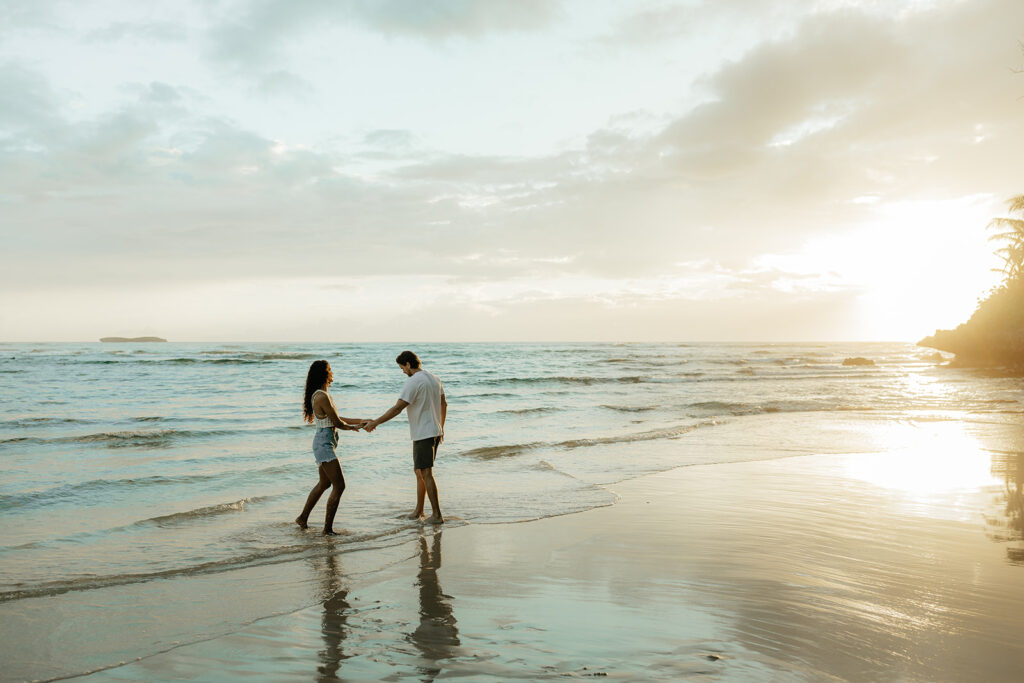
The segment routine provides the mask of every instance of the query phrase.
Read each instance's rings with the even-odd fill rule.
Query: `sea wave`
[[[263,434],[303,427],[303,425],[287,425],[254,429],[162,429],[109,431],[57,437],[45,437],[29,436],[0,439],[0,449],[6,446],[35,445],[83,444],[101,445],[111,448],[139,448],[158,449],[171,448],[184,442],[210,439],[228,436]],[[140,422],[160,422],[167,418],[151,417],[131,418]]]
[[[250,352],[234,350],[230,351],[224,350],[213,350],[209,351],[202,351],[199,355],[208,356],[230,356],[243,359],[252,360],[313,360],[322,358],[324,354],[317,354],[306,352]]]
[[[525,385],[548,384],[577,385],[589,386],[594,384],[621,381],[629,383],[639,383],[643,378],[635,376],[616,378],[604,378],[588,376],[539,376],[535,377],[506,377],[481,380],[479,384],[490,385]]]
[[[645,412],[649,411],[656,410],[661,407],[657,404],[640,406],[624,405],[613,405],[603,404],[599,406],[605,409],[622,412]]]
[[[613,358],[600,360],[600,362],[606,364],[631,364],[649,367],[668,367],[684,365],[690,363],[690,360],[678,358],[662,356],[656,357],[643,356],[639,357]]]
[[[44,426],[68,424],[90,424],[91,421],[72,418],[66,418],[45,416],[47,417],[38,417],[22,418],[0,421],[0,427],[28,428],[32,428]]]
[[[0,508],[19,509],[37,508],[83,500],[93,501],[97,495],[112,495],[127,489],[172,486],[186,487],[203,482],[215,481],[224,478],[224,472],[181,475],[157,475],[134,478],[104,478],[89,480],[72,484],[65,484],[44,489],[5,494],[0,494]],[[291,463],[286,465],[277,465],[257,470],[250,470],[246,473],[251,478],[270,476],[294,471],[298,465]]]
[[[525,377],[510,377],[480,380],[479,384],[490,385],[526,385],[549,384],[590,386],[597,384],[619,383],[628,384],[636,384],[661,381],[663,377],[657,376],[627,375],[625,376],[606,377],[592,376],[547,376]]]
[[[211,357],[198,357],[184,356],[168,358],[138,358],[125,356],[109,359],[98,359],[86,360],[70,359],[59,361],[65,363],[96,365],[109,365],[113,364],[130,365],[166,365],[173,366],[202,364],[221,365],[248,365],[276,361],[299,360],[307,360],[320,358],[317,354],[294,352],[284,352],[246,353],[232,352],[228,354]],[[210,354],[214,352],[200,352],[204,355]]]
[[[494,398],[520,398],[520,395],[506,392],[483,392],[485,393],[463,394],[458,397],[463,400],[471,399]]]
[[[548,407],[540,406],[538,407],[534,407],[518,409],[508,409],[496,411],[499,414],[516,414],[520,415],[529,414],[537,414],[542,413],[557,412],[562,409],[555,407]]]
[[[244,511],[246,506],[275,498],[277,496],[253,496],[231,502],[218,504],[146,519],[135,522],[131,525],[135,527],[154,526],[165,528],[184,524],[232,513]]]
[[[0,603],[32,598],[53,596],[74,591],[89,590],[145,582],[157,579],[173,578],[184,576],[218,573],[235,569],[290,560],[310,552],[310,545],[282,546],[272,551],[255,553],[192,565],[156,571],[83,577],[45,582],[40,584],[0,592]]]
[[[34,585],[17,586],[12,590],[0,591],[0,603],[32,598],[53,596],[74,591],[80,591],[146,582],[159,579],[215,574],[238,569],[269,565],[305,558],[312,558],[338,554],[339,547],[353,547],[358,548],[371,544],[379,546],[384,542],[388,544],[405,542],[401,535],[419,524],[409,524],[366,533],[329,537],[317,535],[312,542],[275,546],[220,559],[145,572],[136,572],[96,576],[92,575],[44,582]]]
[[[162,429],[145,431],[136,430],[103,432],[80,435],[51,438],[37,437],[17,437],[0,441],[0,447],[17,444],[101,444],[111,448],[131,448],[135,447],[154,448],[168,448],[182,441],[222,436],[240,433],[244,430],[186,430]]]
[[[872,410],[876,407],[837,402],[832,400],[816,401],[795,401],[736,402],[720,401],[705,401],[688,404],[685,408],[698,416],[713,415],[746,416],[752,415],[776,413],[813,412],[834,411],[855,411]]]
[[[721,424],[712,420],[690,423],[652,430],[621,435],[554,441],[541,441],[480,447],[461,452],[460,456],[487,460],[515,456],[527,451],[543,449],[559,449],[566,450],[620,443],[632,443],[645,441],[676,438],[699,428]]]
[[[94,538],[108,540],[117,534],[131,533],[154,527],[163,528],[174,528],[235,512],[243,512],[247,505],[278,499],[285,493],[275,495],[253,496],[236,501],[193,509],[136,521],[129,524],[111,527],[99,528],[91,531],[77,532],[72,536],[44,539],[13,546],[0,547],[0,554],[16,551],[43,548],[51,549],[64,544],[73,544],[77,545]]]

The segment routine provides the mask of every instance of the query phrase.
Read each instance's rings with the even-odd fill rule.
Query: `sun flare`
[[[991,455],[976,438],[967,432],[962,422],[900,423],[888,436],[889,447],[885,452],[867,454],[848,460],[847,471],[849,475],[883,488],[899,490],[916,497],[923,497],[958,490],[972,490],[1000,484],[1000,480],[991,472]]]

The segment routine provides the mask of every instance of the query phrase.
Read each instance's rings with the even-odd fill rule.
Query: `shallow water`
[[[63,663],[23,662],[25,675],[63,675],[109,665],[111,656],[149,655],[178,643],[216,637],[249,622],[307,606],[318,582],[301,571],[284,583],[276,565],[318,566],[344,556],[344,576],[369,575],[405,558],[419,526],[400,517],[412,507],[413,485],[408,430],[404,415],[368,434],[341,432],[339,454],[348,484],[335,526],[347,534],[329,541],[292,523],[316,474],[310,447],[313,429],[301,422],[301,391],[310,361],[326,357],[336,371],[332,393],[343,417],[375,417],[393,404],[405,378],[392,360],[402,348],[390,345],[232,344],[0,344],[0,605],[10,617],[5,630],[27,627],[41,633],[69,633],[113,606],[123,611],[119,627],[60,644]],[[1024,421],[1024,391],[1019,380],[937,365],[928,351],[905,344],[434,344],[415,347],[427,367],[444,381],[451,410],[436,469],[449,526],[526,521],[612,505],[614,483],[682,466],[844,453],[867,454],[849,475],[876,485],[903,487],[902,505],[926,505],[935,491],[1005,489],[1003,509],[990,511],[991,537],[1020,541],[1024,526],[1011,498],[1021,491],[1020,443],[979,450],[972,435],[989,430],[1013,433]],[[870,357],[875,366],[843,366],[845,357]],[[1024,562],[1015,544],[1005,559],[1012,564]],[[323,513],[322,501],[309,520],[314,530]],[[959,507],[943,506],[955,520]]]
[[[374,417],[392,405],[405,379],[392,360],[401,347],[386,345],[232,344],[92,344],[0,344],[0,515],[0,601],[190,574],[215,572],[322,553],[318,546],[294,534],[291,522],[315,476],[310,447],[313,429],[301,423],[301,392],[308,364],[327,357],[336,371],[332,392],[343,416]],[[614,503],[614,495],[601,485],[682,465],[756,457],[716,443],[721,427],[769,415],[786,416],[773,439],[774,450],[795,455],[855,447],[848,440],[811,439],[798,428],[802,414],[867,414],[891,420],[948,419],[1020,423],[1024,397],[1019,381],[935,366],[923,349],[903,344],[509,344],[436,344],[416,347],[427,367],[444,381],[451,409],[437,468],[445,508],[456,523],[514,522],[569,513]],[[336,525],[349,532],[341,541],[355,548],[378,547],[404,538],[411,525],[399,517],[411,504],[412,480],[407,426],[403,415],[372,434],[342,432],[339,453],[348,484]],[[844,357],[870,357],[876,366],[842,366]],[[323,502],[310,520],[320,520]]]

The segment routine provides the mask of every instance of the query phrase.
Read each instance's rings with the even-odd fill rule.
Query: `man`
[[[442,443],[447,410],[447,401],[441,381],[431,373],[422,369],[420,359],[411,351],[403,351],[397,358],[396,362],[408,378],[395,405],[375,420],[368,421],[363,428],[368,432],[372,432],[381,424],[395,417],[408,407],[408,417],[413,448],[414,469],[417,479],[417,498],[416,507],[409,519],[421,519],[424,514],[425,497],[429,497],[433,513],[427,522],[441,525],[444,521],[439,504],[437,487],[432,472],[437,447]]]

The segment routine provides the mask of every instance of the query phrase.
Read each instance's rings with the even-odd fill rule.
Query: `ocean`
[[[0,601],[199,572],[212,572],[322,552],[295,534],[293,521],[317,475],[310,448],[314,429],[301,421],[301,401],[306,371],[313,359],[328,358],[336,374],[331,391],[342,416],[374,418],[394,403],[405,379],[393,359],[404,347],[386,344],[7,344],[0,346],[0,515]],[[1024,410],[1024,394],[1018,381],[939,366],[927,350],[904,344],[428,344],[415,346],[425,367],[443,380],[450,406],[446,440],[438,452],[437,475],[444,509],[453,524],[515,522],[575,512],[615,503],[607,485],[653,471],[752,456],[728,451],[715,442],[714,431],[768,414],[779,417],[779,440],[792,439],[796,455],[830,446],[791,432],[802,413],[868,413],[890,420],[931,418],[954,412],[956,419],[1019,421]],[[399,517],[412,508],[414,485],[407,423],[403,414],[372,433],[341,432],[338,453],[348,485],[336,520],[352,547],[398,542],[411,524]],[[843,366],[847,357],[868,357],[875,366]],[[310,518],[312,529],[322,525],[323,500]]]
[[[301,421],[301,399],[307,368],[314,359],[328,359],[336,375],[331,391],[341,416],[373,419],[395,403],[405,378],[393,358],[406,347],[394,344],[0,343],[0,603],[29,603],[73,594],[86,601],[90,590],[207,575],[404,544],[415,538],[419,524],[402,517],[412,509],[415,490],[407,422],[403,414],[372,433],[341,432],[338,451],[347,485],[334,526],[346,534],[328,543],[319,535],[326,495],[310,515],[310,531],[299,531],[293,521],[317,476],[310,445],[315,430]],[[572,513],[615,504],[614,483],[652,472],[743,460],[870,450],[887,438],[887,424],[1020,424],[1024,415],[1024,392],[1018,379],[943,366],[929,350],[902,343],[736,344],[513,344],[411,344],[426,368],[443,380],[449,403],[448,424],[434,471],[448,525],[511,523]],[[807,417],[824,415],[846,436],[809,432]],[[744,443],[745,426],[756,422],[769,444]],[[843,365],[849,357],[868,357],[874,365]]]

